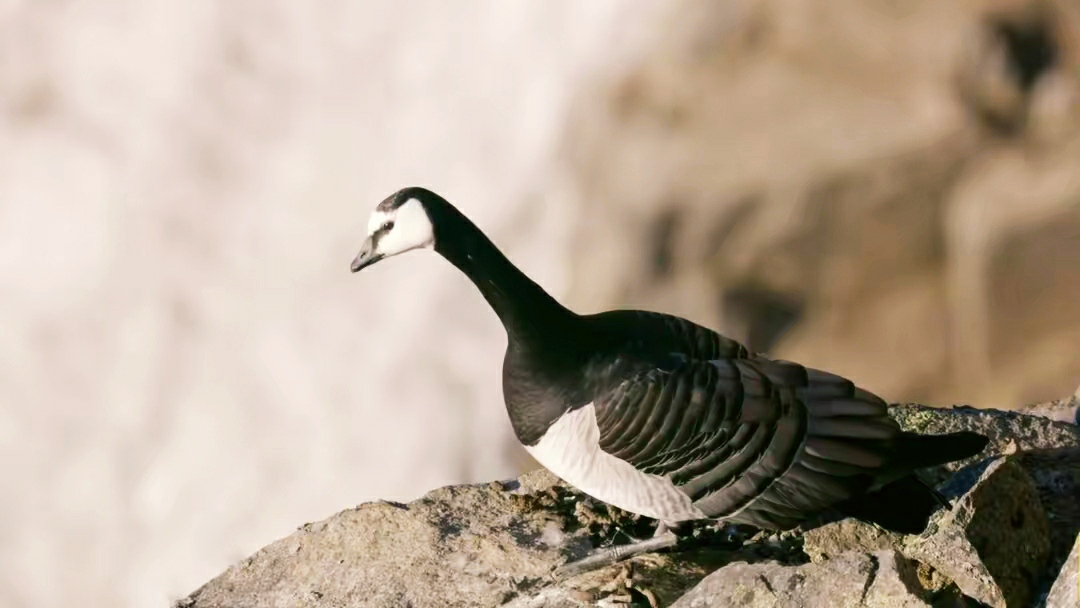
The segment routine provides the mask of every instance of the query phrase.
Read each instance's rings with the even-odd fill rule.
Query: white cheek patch
[[[367,230],[369,236],[375,233],[384,223],[392,218],[393,213],[376,210],[372,214],[369,219]]]
[[[375,210],[370,218],[368,227],[369,235],[376,233],[386,222],[393,222],[393,228],[379,236],[376,246],[376,253],[388,257],[414,249],[434,246],[434,229],[422,203],[415,199],[410,199],[396,209],[388,211]]]

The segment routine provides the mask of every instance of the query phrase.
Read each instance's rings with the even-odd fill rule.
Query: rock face
[[[1047,518],[1033,481],[1014,458],[1005,457],[991,461],[971,489],[959,497],[952,510],[931,525],[925,536],[905,540],[903,552],[954,582],[964,594],[990,606],[999,607],[1032,605],[1050,553],[1050,533]]]
[[[579,553],[589,547],[586,530],[566,531],[570,526],[557,515],[563,500],[554,479],[541,474],[538,488],[529,484],[537,480],[523,477],[521,486],[539,491],[521,494],[510,489],[517,484],[441,488],[408,505],[388,502],[370,503],[343,512],[328,520],[303,526],[297,533],[261,551],[192,596],[187,605],[231,607],[251,606],[320,605],[380,606],[499,605],[534,586],[559,562],[564,553]]]
[[[915,566],[896,552],[889,550],[867,554],[849,553],[825,562],[787,568],[774,562],[759,564],[733,564],[710,575],[674,604],[672,608],[704,608],[718,606],[745,606],[757,608],[836,606],[876,606],[898,608],[930,607],[922,598]]]
[[[272,606],[416,606],[496,606],[511,602],[518,606],[550,606],[605,592],[613,571],[578,577],[572,586],[552,587],[551,570],[568,559],[579,557],[623,531],[646,533],[635,517],[583,498],[542,469],[513,481],[441,488],[409,504],[377,502],[346,510],[325,521],[302,526],[296,533],[259,551],[178,604],[189,608],[236,608]],[[716,567],[721,555],[705,551],[685,560],[656,555],[636,562],[638,581],[644,576],[653,587],[649,592],[669,601]]]
[[[1072,391],[1080,380],[1080,264],[1080,183],[1073,178],[1080,156],[1080,9],[1066,0],[917,0],[900,3],[820,0],[732,1],[680,0],[651,53],[621,73],[597,80],[566,132],[567,175],[581,202],[576,254],[591,261],[576,268],[569,300],[584,309],[631,306],[676,312],[729,333],[775,355],[841,373],[890,398],[942,403],[966,400],[999,407],[1041,401]]]
[[[1075,424],[1080,425],[1080,387],[1076,392],[1068,398],[1053,401],[1045,403],[1031,405],[1022,409],[1026,413],[1044,416],[1052,419]]]
[[[904,405],[892,407],[893,415],[907,428],[983,431],[992,436],[987,452],[955,471],[929,472],[946,481],[938,488],[953,500],[953,508],[940,510],[920,537],[893,535],[855,520],[808,522],[803,529],[779,534],[754,533],[745,529],[695,529],[676,551],[637,556],[625,562],[567,579],[557,578],[553,569],[594,549],[650,534],[651,522],[592,501],[541,469],[512,481],[440,488],[411,503],[371,502],[310,525],[250,556],[178,603],[180,608],[240,608],[272,606],[348,607],[507,606],[519,608],[630,604],[644,606],[977,606],[996,607],[1067,606],[1075,586],[1076,539],[1080,524],[1080,428],[1038,416],[963,408],[941,409]]]
[[[891,414],[905,430],[931,434],[941,434],[971,429],[989,438],[990,442],[986,453],[1010,453],[1020,450],[1046,449],[1080,444],[1080,427],[1068,424],[1048,424],[1046,418],[1026,415],[1016,412],[960,406],[945,410],[914,404],[892,406]],[[925,470],[928,477],[936,483],[943,481],[945,477],[980,458],[975,457],[946,465],[937,470]]]
[[[1080,536],[1078,536],[1072,550],[1050,592],[1046,602],[1046,608],[1068,608],[1080,606]]]

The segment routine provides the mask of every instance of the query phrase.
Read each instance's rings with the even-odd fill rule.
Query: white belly
[[[706,518],[704,514],[693,506],[689,497],[673,485],[668,478],[640,472],[627,462],[602,451],[599,446],[599,429],[596,421],[594,404],[590,404],[565,414],[554,423],[537,445],[524,447],[541,464],[563,480],[596,499],[633,513],[669,522]]]

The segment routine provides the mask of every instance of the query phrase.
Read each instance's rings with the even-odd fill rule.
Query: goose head
[[[359,252],[351,263],[351,270],[355,273],[384,259],[416,249],[433,248],[435,243],[435,230],[427,205],[428,200],[435,195],[425,189],[413,187],[400,190],[384,200],[377,206],[370,216],[367,227],[367,236]]]

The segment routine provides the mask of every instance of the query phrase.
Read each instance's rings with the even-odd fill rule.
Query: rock
[[[295,533],[270,545],[226,571],[179,603],[180,608],[236,608],[270,606],[354,607],[445,606],[577,606],[580,597],[605,597],[637,588],[669,604],[716,567],[739,555],[705,550],[686,556],[644,555],[624,563],[559,582],[550,576],[556,565],[581,556],[612,538],[618,529],[641,535],[651,533],[648,522],[641,528],[637,518],[584,497],[543,469],[506,482],[440,488],[409,504],[378,502],[343,511],[324,521],[303,526]],[[624,569],[633,568],[633,577],[625,577]]]
[[[1080,450],[1077,446],[1076,427],[1014,412],[927,408],[909,405],[892,408],[903,425],[931,432],[971,429],[991,433],[993,443],[984,458],[957,472],[940,488],[956,502],[952,511],[939,511],[923,536],[898,536],[849,518],[804,531],[752,535],[736,529],[717,534],[695,529],[679,551],[637,556],[623,563],[568,579],[552,577],[554,568],[599,546],[650,534],[652,522],[608,507],[579,493],[541,469],[510,481],[440,488],[409,504],[377,502],[346,510],[321,522],[305,526],[238,563],[179,603],[182,608],[240,608],[277,605],[346,608],[365,606],[446,606],[573,607],[585,604],[610,605],[623,600],[639,605],[742,605],[914,606],[951,605],[1027,606],[1050,591],[1054,579],[1068,574],[1061,566],[1080,525]],[[1035,450],[1001,455],[1012,447]]]
[[[823,562],[791,567],[772,562],[755,564],[739,563],[726,566],[709,575],[674,604],[671,608],[703,608],[717,606],[744,606],[758,608],[816,607],[820,606],[845,607],[913,608],[930,606],[923,598],[925,591],[920,587],[914,564],[892,550],[865,554],[849,553]]]
[[[876,526],[850,518],[826,524],[803,532],[804,550],[813,563],[820,563],[839,556],[886,550],[895,550],[903,555],[905,536],[884,531]],[[922,598],[936,606],[967,606],[959,601],[967,598],[954,581],[928,564],[914,560],[910,560],[916,569],[919,585],[924,591]]]
[[[1049,528],[1049,556],[1042,570],[1045,574],[1030,581],[1034,596],[1045,596],[1072,548],[1072,540],[1080,531],[1080,448],[1036,449],[1009,458],[1027,474]],[[978,534],[970,523],[966,530],[957,529],[955,534],[943,533],[942,526],[957,526],[965,517],[948,521],[935,521],[929,533],[938,535],[932,543],[950,546],[949,551],[967,553],[970,562],[988,564],[1019,555],[1015,544],[998,538],[976,541],[982,544],[976,555],[971,553],[972,535],[984,537],[986,532],[999,536],[1010,529],[998,529],[991,512],[1002,507],[1000,500],[993,500],[992,509],[979,505],[977,492],[992,497],[999,494],[1032,498],[1028,484],[1022,481],[1013,489],[1006,488],[988,489],[982,487],[993,474],[989,463],[977,463],[958,473],[944,489],[953,494],[963,491],[963,497],[956,501],[957,509],[974,502],[977,518],[989,518],[976,524],[985,531]],[[805,552],[814,563],[848,552],[864,552],[895,548],[914,560],[925,559],[923,539],[892,534],[870,524],[849,518],[833,522],[808,530],[802,534]],[[939,593],[954,582],[931,564],[952,561],[943,549],[940,557],[919,564],[924,587]],[[1010,479],[994,479],[993,483],[1017,483],[1018,475],[1012,470]],[[1036,530],[1033,537],[1041,538],[1046,535]]]
[[[1050,530],[1035,484],[1014,455],[989,461],[973,487],[955,502],[951,510],[939,510],[924,536],[906,536],[902,552],[908,557],[930,566],[957,584],[964,594],[995,608],[1030,606],[1050,554]]]
[[[901,544],[902,535],[891,533],[879,527],[851,518],[847,518],[833,522],[803,532],[803,549],[813,563],[824,561],[851,551],[860,551],[871,552],[896,548]]]
[[[184,605],[196,608],[231,608],[280,605],[321,606],[474,606],[502,604],[535,585],[566,555],[588,549],[587,529],[569,531],[556,486],[548,485],[545,492],[515,493],[516,483],[441,488],[408,505],[382,502],[365,504],[318,523],[304,525],[294,534],[267,547],[232,568],[190,596]],[[542,487],[550,474],[523,477],[520,486],[530,488]]]
[[[1056,575],[1066,564],[1066,560],[1073,547],[1071,540],[1080,533],[1080,448],[1063,448],[1054,450],[1039,450],[1019,455],[1018,462],[1027,471],[1038,491],[1040,501],[1047,516],[1051,531],[1051,553],[1046,569],[1047,575],[1039,586],[1039,592],[1044,594],[1053,582]]]
[[[1068,557],[1050,591],[1045,604],[1046,608],[1074,608],[1080,605],[1080,536],[1078,536]]]
[[[1053,420],[1080,425],[1080,388],[1076,393],[1068,398],[1056,400],[1044,403],[1029,405],[1019,409],[1026,414],[1042,416]]]
[[[797,544],[779,542],[742,549],[736,544],[722,551],[707,546],[680,554],[639,556],[622,563],[565,580],[552,578],[554,568],[624,534],[650,535],[652,523],[597,502],[577,492],[542,468],[511,481],[440,488],[409,504],[377,502],[344,511],[324,521],[307,525],[242,561],[177,604],[181,608],[235,608],[274,605],[327,606],[481,606],[542,607],[579,606],[583,598],[644,597],[668,606],[708,573],[733,560],[785,559],[796,563],[804,561]]]
[[[951,463],[935,469],[925,470],[926,477],[935,483],[940,483],[952,473],[974,462],[982,460],[991,455],[1010,453],[1015,451],[1067,447],[1080,447],[1080,427],[1018,412],[992,409],[979,409],[967,406],[956,406],[944,409],[915,404],[890,406],[890,414],[905,430],[930,434],[940,434],[961,431],[974,431],[988,437],[990,442],[986,450],[981,454],[968,459]]]

